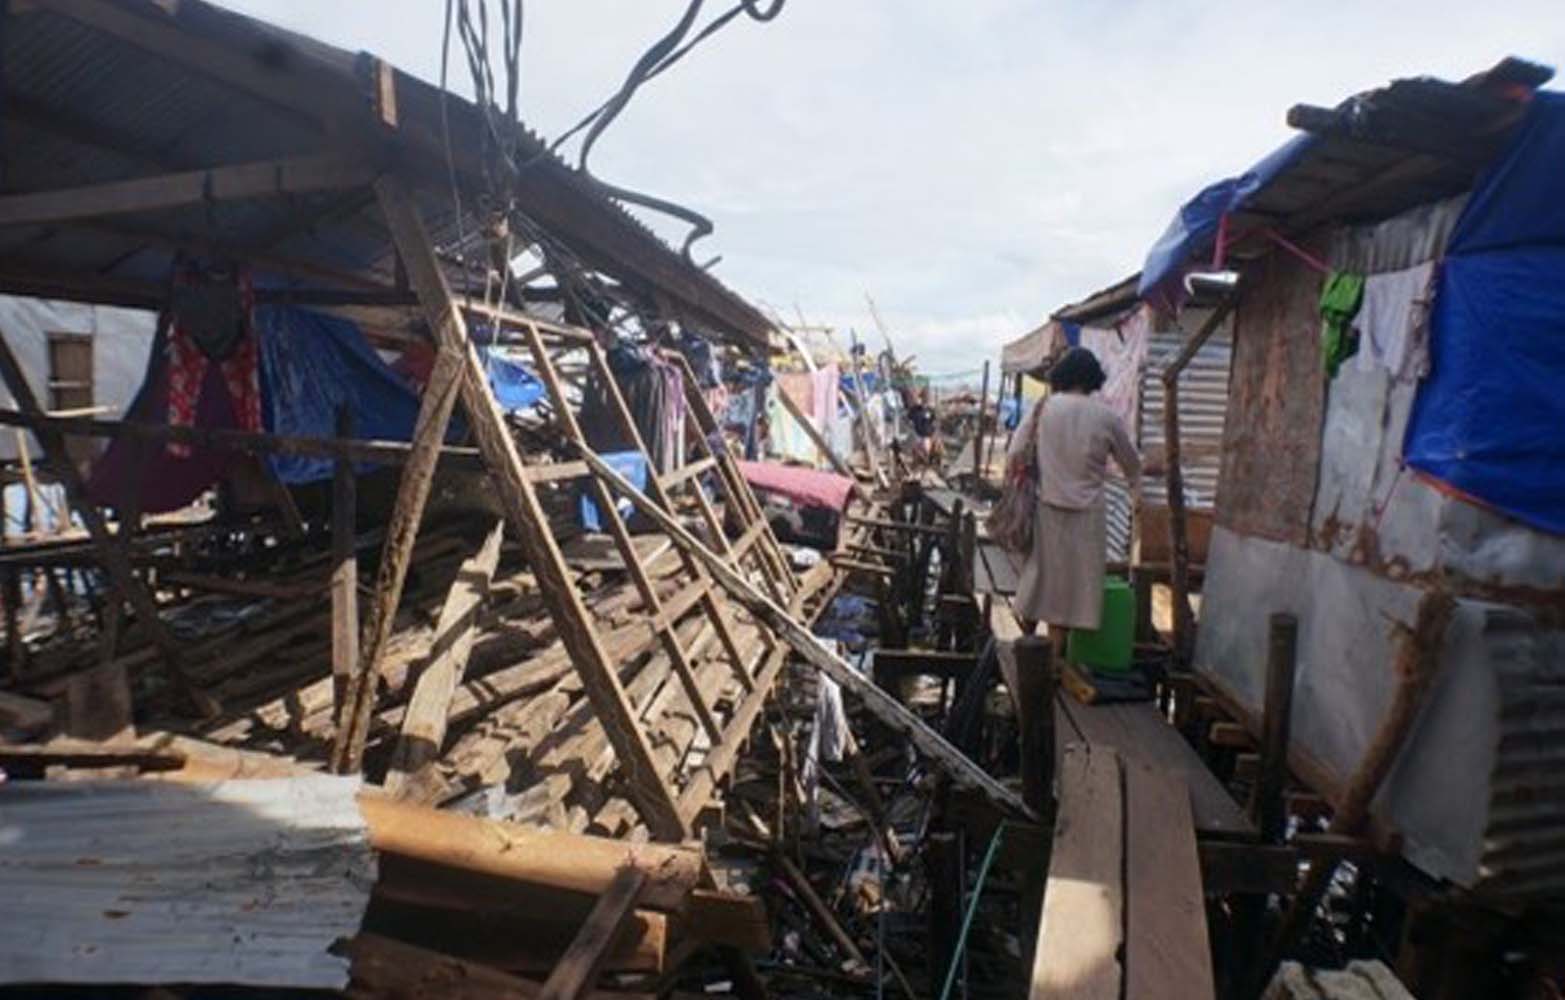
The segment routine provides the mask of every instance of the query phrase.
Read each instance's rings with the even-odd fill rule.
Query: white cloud
[[[1320,0],[1308,7],[1229,0],[1071,0],[794,0],[768,25],[739,19],[638,95],[592,154],[594,171],[616,182],[688,204],[715,219],[717,234],[698,246],[698,256],[723,255],[717,274],[742,294],[790,309],[798,300],[812,319],[871,330],[863,293],[870,290],[896,335],[931,370],[971,368],[1050,311],[1132,273],[1180,201],[1207,182],[1241,170],[1289,136],[1283,117],[1293,103],[1334,104],[1349,94],[1410,74],[1460,78],[1512,53],[1552,63],[1565,57],[1565,23],[1556,0],[1477,5],[1463,0]],[[640,51],[677,19],[685,0],[534,0],[528,5],[522,100],[529,124],[554,136],[615,89]],[[353,49],[369,49],[428,79],[438,76],[442,2],[431,0],[227,0],[229,5]],[[655,227],[677,240],[683,229],[658,220]]]

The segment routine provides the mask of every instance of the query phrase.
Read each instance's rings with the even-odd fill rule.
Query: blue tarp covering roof
[[[1307,132],[1293,138],[1243,173],[1209,185],[1180,207],[1171,223],[1146,255],[1137,294],[1144,300],[1166,310],[1176,306],[1182,297],[1183,280],[1191,261],[1209,257],[1215,246],[1217,230],[1222,216],[1240,211],[1266,186],[1320,140]]]
[[[1483,174],[1451,238],[1443,264],[1430,333],[1432,368],[1415,401],[1403,447],[1407,464],[1530,525],[1557,534],[1565,531],[1565,290],[1565,95],[1540,92],[1507,152]]]

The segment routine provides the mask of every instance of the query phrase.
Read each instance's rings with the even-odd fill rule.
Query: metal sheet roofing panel
[[[326,952],[333,941],[358,931],[375,877],[376,863],[356,801],[359,779],[320,776],[281,780],[237,780],[205,785],[133,781],[103,782],[13,782],[0,788],[0,970],[0,983],[219,983],[338,989],[348,982],[347,961]]]

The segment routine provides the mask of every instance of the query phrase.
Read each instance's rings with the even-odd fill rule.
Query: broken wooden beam
[[[421,673],[407,707],[384,784],[387,793],[397,797],[403,791],[409,778],[427,763],[438,757],[444,741],[451,703],[466,667],[476,637],[477,613],[489,590],[490,581],[498,564],[504,521],[496,523],[475,555],[462,564],[437,622],[430,662]]]

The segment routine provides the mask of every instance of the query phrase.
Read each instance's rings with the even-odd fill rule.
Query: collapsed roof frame
[[[417,192],[438,239],[481,229],[450,211],[453,181],[473,207],[485,173],[476,140],[485,126],[481,110],[362,52],[358,56],[196,0],[171,6],[150,0],[35,0],[7,14],[8,79],[3,107],[8,136],[8,183],[13,192],[82,188],[139,178],[141,186],[70,192],[84,200],[74,213],[58,199],[16,203],[0,213],[17,238],[0,243],[0,291],[156,308],[164,299],[160,275],[172,250],[193,249],[243,256],[265,270],[329,288],[290,287],[290,300],[342,306],[408,306],[412,302],[370,198],[347,182],[355,170],[374,172],[394,165]],[[525,162],[511,193],[516,209],[648,312],[673,318],[751,351],[766,349],[772,324],[754,308],[677,253],[525,130],[516,138]],[[210,222],[228,200],[270,193],[275,204],[228,213],[220,236]],[[124,250],[105,259],[81,253],[83,238]],[[196,184],[203,194],[197,203],[167,200],[168,192]],[[251,172],[205,179],[210,168],[236,169],[249,160]],[[135,220],[103,222],[106,212]],[[310,239],[320,230],[331,230],[329,240]]]
[[[342,680],[331,764],[340,773],[359,771],[384,658],[434,474],[459,398],[506,515],[624,774],[628,795],[656,838],[683,839],[720,779],[718,760],[734,761],[784,662],[786,646],[763,632],[759,651],[735,641],[731,614],[703,569],[686,553],[690,600],[662,602],[603,483],[583,463],[564,463],[566,474],[587,479],[639,594],[648,620],[711,744],[706,768],[685,777],[683,794],[639,718],[566,565],[538,496],[540,484],[561,479],[560,468],[529,469],[496,402],[468,329],[469,316],[525,344],[551,396],[553,416],[568,446],[588,450],[554,366],[556,352],[586,352],[593,376],[611,389],[611,412],[645,458],[646,451],[592,331],[546,322],[506,306],[461,300],[450,265],[425,222],[449,203],[451,180],[435,123],[440,93],[374,60],[360,60],[196,1],[172,12],[145,0],[44,0],[8,17],[5,28],[40,34],[87,28],[91,43],[151,55],[187,74],[198,86],[242,95],[238,103],[277,109],[308,127],[254,138],[282,155],[147,174],[139,153],[127,178],[123,143],[82,115],[54,115],[44,99],[22,94],[21,105],[39,131],[67,132],[74,145],[117,147],[63,176],[79,184],[43,183],[0,198],[0,241],[19,233],[45,265],[0,258],[0,290],[160,308],[166,296],[153,275],[190,247],[315,285],[271,290],[285,300],[416,313],[437,354],[409,445],[392,448],[401,476],[359,649],[334,647],[334,673]],[[521,175],[516,200],[566,239],[572,253],[595,262],[658,310],[749,347],[764,345],[769,323],[715,281],[687,263],[551,157]],[[36,432],[117,594],[130,604],[188,709],[210,716],[220,708],[187,674],[179,644],[161,620],[154,600],[63,447],[68,433],[123,432],[126,424],[84,425],[48,417],[10,348],[0,339],[0,374],[19,407],[4,420]],[[775,597],[797,609],[806,597],[725,446],[703,432],[701,470],[713,470],[741,538],[730,546],[710,501],[694,495],[706,525],[735,567],[747,559]],[[743,693],[719,726],[675,625],[698,605],[719,638]],[[262,215],[262,229],[276,233],[301,226],[349,232],[336,259],[293,253],[290,237],[256,243],[213,233],[212,215],[230,209]],[[291,442],[252,432],[226,442],[257,451],[325,450],[340,461],[375,445],[349,440]],[[107,729],[129,722],[131,703],[125,667],[107,659],[98,677]],[[83,238],[89,249],[106,231],[140,245],[98,267],[56,245]],[[652,483],[647,492],[661,505],[696,479],[685,469]],[[454,155],[449,164],[459,185],[473,186],[481,166],[471,155]],[[688,401],[704,426],[713,423],[687,366],[680,370]],[[356,601],[339,605],[334,587],[334,631],[356,631]],[[185,429],[136,427],[137,436],[173,440]],[[115,231],[121,217],[152,218],[151,228]],[[343,66],[369,67],[370,92]],[[473,106],[451,100],[456,115],[477,116]],[[423,718],[410,710],[403,743]],[[445,702],[434,697],[431,712],[444,718]]]

